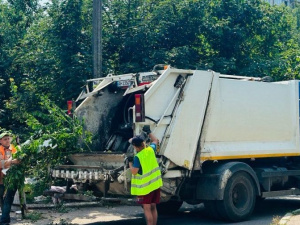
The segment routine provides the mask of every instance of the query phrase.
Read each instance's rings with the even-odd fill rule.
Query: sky
[[[39,0],[41,5],[46,4],[44,3],[49,2],[49,0]]]

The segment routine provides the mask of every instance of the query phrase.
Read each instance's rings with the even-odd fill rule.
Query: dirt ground
[[[142,208],[138,206],[118,205],[114,204],[109,206],[108,205],[104,206],[99,204],[100,205],[88,206],[72,206],[48,209],[42,208],[29,209],[28,216],[31,219],[20,219],[20,215],[15,212],[11,212],[11,224],[18,225],[58,225],[81,224],[87,224],[99,222],[111,221],[124,220],[143,217],[143,213]],[[37,219],[37,221],[33,221]]]

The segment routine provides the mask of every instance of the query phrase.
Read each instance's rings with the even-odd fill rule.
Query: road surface
[[[73,224],[104,225],[145,225],[142,208],[138,206],[111,205],[111,206],[72,208],[68,213],[60,213],[53,210],[34,210],[42,213],[44,219],[41,219],[36,222],[32,222],[28,220],[17,221],[13,219],[12,224],[19,225],[37,225],[56,224],[60,225]],[[206,216],[205,213],[203,204],[193,206],[186,204],[183,205],[178,213],[174,215],[159,215],[158,225],[218,225],[222,224],[231,225],[270,225],[274,217],[283,217],[286,213],[300,208],[300,197],[287,197],[285,198],[279,198],[267,199],[258,203],[252,216],[250,221],[235,223],[228,223],[212,219]],[[11,217],[14,217],[13,212]]]
[[[176,215],[166,216],[159,215],[158,225],[166,225],[170,224],[175,225],[212,225],[223,224],[230,225],[228,224],[237,225],[268,225],[272,223],[273,218],[278,217],[282,217],[288,212],[300,208],[300,197],[290,197],[285,199],[267,199],[259,203],[255,209],[253,215],[249,221],[242,222],[236,223],[231,223],[219,221],[209,218],[205,215],[204,206],[200,204],[196,207],[185,204]],[[92,223],[89,225],[138,225],[145,224],[142,212],[138,215],[136,215],[136,218],[128,219],[123,219],[119,221],[110,221],[104,222]]]

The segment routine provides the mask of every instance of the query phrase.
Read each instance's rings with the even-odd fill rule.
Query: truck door
[[[161,142],[161,147],[160,154],[165,156],[178,165],[192,170],[197,149],[201,131],[205,115],[208,100],[213,78],[213,73],[206,71],[196,71],[173,69],[168,69],[145,94],[145,104],[146,124],[148,118],[157,123],[151,126],[152,129]],[[174,85],[179,76],[183,77],[186,83],[179,88]]]

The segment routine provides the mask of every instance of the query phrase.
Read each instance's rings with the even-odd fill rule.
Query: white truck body
[[[289,156],[300,156],[299,137],[299,81],[290,81],[271,83],[258,82],[246,80],[221,78],[218,73],[203,71],[183,71],[170,69],[165,72],[145,94],[145,105],[146,115],[157,120],[161,118],[177,90],[172,85],[179,74],[194,74],[188,78],[184,89],[183,100],[177,111],[168,142],[160,152],[175,164],[192,170],[197,149],[200,150],[200,161],[211,160]],[[153,125],[156,135],[162,141],[168,122],[157,127]],[[174,107],[173,104],[165,115],[170,115]],[[201,135],[200,146],[199,139]]]
[[[71,156],[71,160],[76,164],[69,170],[79,170],[64,179],[70,179],[77,183],[86,183],[95,184],[104,195],[109,194],[130,195],[130,172],[125,168],[118,171],[115,169],[123,165],[124,154],[129,154],[133,151],[126,143],[128,138],[141,133],[144,125],[150,125],[152,131],[160,141],[160,147],[157,156],[162,170],[164,185],[162,189],[162,199],[173,203],[167,207],[177,205],[173,202],[187,201],[191,203],[205,202],[208,210],[224,219],[236,221],[243,220],[249,217],[252,213],[256,197],[280,196],[290,194],[300,194],[300,176],[299,115],[299,81],[294,80],[279,82],[264,82],[259,78],[224,75],[211,71],[189,70],[169,68],[160,72],[158,79],[149,84],[141,86],[130,87],[126,90],[109,92],[107,87],[118,79],[109,77],[110,81],[104,79],[95,90],[99,94],[102,90],[101,96],[90,94],[77,108],[75,112],[78,117],[84,118],[86,129],[106,140],[112,134],[107,143],[105,149],[109,153],[99,153]],[[144,98],[144,112],[145,120],[141,122],[136,122],[136,107],[132,96],[136,93],[142,94]],[[239,193],[247,193],[235,198],[234,192],[237,188]],[[115,124],[126,124],[114,134],[117,129]],[[55,170],[53,176],[63,178]],[[72,174],[68,169],[63,174]],[[128,79],[136,79],[134,74]]]

